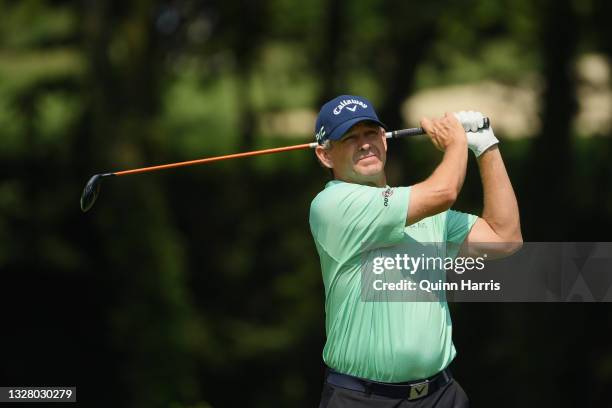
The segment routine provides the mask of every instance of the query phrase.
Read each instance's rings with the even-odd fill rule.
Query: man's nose
[[[363,136],[359,136],[358,139],[360,150],[368,150],[371,146],[371,144],[367,138]]]

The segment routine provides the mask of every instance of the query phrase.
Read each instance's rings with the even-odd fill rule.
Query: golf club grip
[[[409,136],[421,135],[427,133],[420,127],[416,128],[412,128],[388,132],[387,135],[388,138],[398,138],[402,137]],[[486,116],[483,121],[483,125],[481,129],[489,128],[490,124],[490,119]]]

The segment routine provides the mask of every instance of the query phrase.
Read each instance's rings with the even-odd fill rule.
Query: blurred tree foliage
[[[366,94],[374,101],[383,120],[392,128],[402,127],[401,104],[417,89],[487,79],[517,84],[526,74],[541,78],[543,90],[541,103],[542,131],[534,139],[503,140],[502,148],[521,206],[526,240],[605,241],[612,226],[610,135],[581,138],[571,130],[577,107],[574,61],[581,52],[598,52],[612,56],[608,1],[448,1],[316,0],[298,3],[288,0],[177,1],[25,0],[18,2],[0,1],[0,248],[5,324],[0,385],[76,385],[82,404],[101,407],[316,406],[322,379],[321,351],[324,341],[324,300],[318,262],[308,227],[308,204],[325,183],[324,173],[310,154],[302,152],[131,177],[105,183],[97,206],[84,216],[76,206],[81,189],[90,174],[287,143],[285,136],[264,134],[258,126],[264,114],[303,109],[315,111],[322,102],[339,93]],[[595,406],[608,391],[612,377],[612,353],[602,333],[611,325],[601,305],[459,305],[452,305],[459,355],[456,372],[476,406],[568,406]],[[410,184],[428,175],[439,157],[427,142],[407,141],[393,148],[389,171],[395,184]],[[477,169],[472,161],[459,209],[476,213],[482,208]]]

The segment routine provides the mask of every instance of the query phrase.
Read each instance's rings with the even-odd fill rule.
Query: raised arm
[[[442,119],[431,119],[423,118],[420,125],[426,132],[435,146],[444,153],[442,161],[428,178],[422,182],[412,186],[409,202],[406,225],[415,223],[422,219],[442,212],[450,208],[454,203],[462,187],[465,178],[467,163],[467,144],[466,133],[454,114],[446,113]]]
[[[498,146],[498,141],[494,135],[491,128],[478,131],[467,131],[468,145],[476,156],[480,172],[483,189],[484,201],[482,216],[476,221],[464,243],[461,253],[465,255],[476,256],[487,254],[489,258],[502,257],[513,253],[522,246],[522,237],[518,204]],[[476,130],[482,114],[475,112],[459,112],[463,123],[471,122],[461,115],[466,115],[470,118],[477,117],[472,130]]]

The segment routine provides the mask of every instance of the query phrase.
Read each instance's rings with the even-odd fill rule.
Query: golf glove
[[[485,129],[481,129],[484,122],[484,116],[482,113],[474,111],[462,111],[454,113],[454,114],[466,131],[467,140],[469,149],[478,157],[490,147],[500,142],[498,140],[495,136],[491,127]]]

